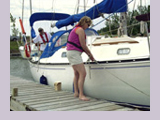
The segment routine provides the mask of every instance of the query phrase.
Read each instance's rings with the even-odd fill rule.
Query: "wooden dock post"
[[[54,83],[54,87],[55,91],[61,91],[61,82],[58,81]]]
[[[12,95],[13,97],[18,96],[18,88],[13,88],[12,91]]]

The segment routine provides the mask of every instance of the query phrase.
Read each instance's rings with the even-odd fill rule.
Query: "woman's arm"
[[[86,45],[85,38],[85,33],[83,29],[82,28],[78,28],[76,31],[76,33],[79,37],[80,42],[81,46],[86,54],[89,56],[92,61],[94,61],[95,60],[92,54]]]

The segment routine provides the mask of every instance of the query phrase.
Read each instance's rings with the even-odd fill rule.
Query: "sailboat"
[[[22,57],[23,58],[28,59],[34,56],[39,56],[40,54],[39,49],[39,45],[37,46],[31,42],[33,38],[37,37],[36,36],[36,33],[33,27],[34,23],[40,21],[46,21],[44,20],[50,21],[54,21],[58,20],[65,19],[71,15],[64,13],[45,12],[38,12],[32,13],[32,5],[31,0],[30,1],[30,6],[31,14],[29,22],[30,22],[31,32],[30,42],[27,42],[27,41],[24,28],[23,26],[23,22],[22,22],[21,18],[19,19],[21,28],[22,29],[22,33],[24,41],[25,44],[20,46],[18,42],[18,44],[20,53]],[[25,2],[21,3],[24,4],[24,3]],[[22,17],[23,19],[23,14]],[[29,45],[27,44],[30,43]]]
[[[120,37],[112,38],[107,38],[104,36],[99,36],[97,32],[94,29],[90,28],[85,30],[87,38],[86,43],[88,47],[92,53],[96,61],[92,62],[85,53],[82,53],[82,57],[86,70],[87,74],[86,79],[84,85],[84,94],[91,97],[117,102],[150,107],[150,56],[149,43],[147,38],[141,37],[133,38],[129,37],[125,34]],[[30,69],[33,77],[35,81],[39,82],[42,75],[46,77],[48,85],[53,86],[55,82],[60,81],[62,84],[62,90],[73,92],[74,91],[73,82],[73,70],[67,58],[66,54],[66,50],[67,38],[71,30],[63,30],[55,33],[50,40],[46,48],[40,57],[34,56],[29,61]],[[122,13],[122,22],[124,22],[125,14],[127,10],[127,0],[103,0],[102,2],[96,5],[85,12],[67,17],[66,19],[60,20],[56,23],[57,29],[74,23],[80,20],[84,15],[88,16],[92,19],[98,18],[101,13]],[[61,38],[61,45],[55,46],[56,42]],[[123,30],[122,33],[127,31]]]

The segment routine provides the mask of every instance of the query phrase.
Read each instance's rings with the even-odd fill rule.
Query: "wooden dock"
[[[40,84],[31,80],[25,80],[25,79],[13,76],[10,76],[10,109],[14,111],[140,111],[139,109],[131,107],[125,107],[115,103],[104,100],[98,100],[93,98],[87,97],[90,98],[90,101],[82,101],[77,98],[74,98],[72,92],[64,91],[55,91],[54,88],[46,85]],[[14,93],[13,91],[15,90],[15,93],[17,88],[17,90],[18,94]]]

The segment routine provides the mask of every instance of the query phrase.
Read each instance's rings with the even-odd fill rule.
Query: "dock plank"
[[[85,104],[85,102],[79,101],[74,101],[70,102],[66,102],[62,104],[60,102],[60,105],[58,104],[53,105],[49,106],[45,106],[37,108],[38,109],[42,111],[49,111],[50,110],[51,111],[53,109],[61,108],[65,107],[78,105]],[[90,102],[92,102],[91,100]]]
[[[14,110],[15,111],[136,111],[137,109],[126,107],[104,100],[98,100],[94,98],[92,98],[88,96],[86,97],[90,98],[90,101],[82,101],[78,99],[80,98],[75,98],[72,92],[64,91],[55,91],[53,87],[41,84],[31,80],[26,80],[22,78],[13,76],[10,76],[10,109]],[[18,96],[12,96],[12,89],[14,88],[18,88]]]
[[[74,106],[74,109],[70,109],[70,110],[68,108],[68,111],[91,111],[94,109],[98,109],[104,107],[108,107],[114,104],[112,103],[110,103],[106,102],[108,103],[104,102],[106,103],[102,102],[101,104],[95,104],[92,106],[93,105],[81,106],[83,107],[80,106],[76,108]]]

